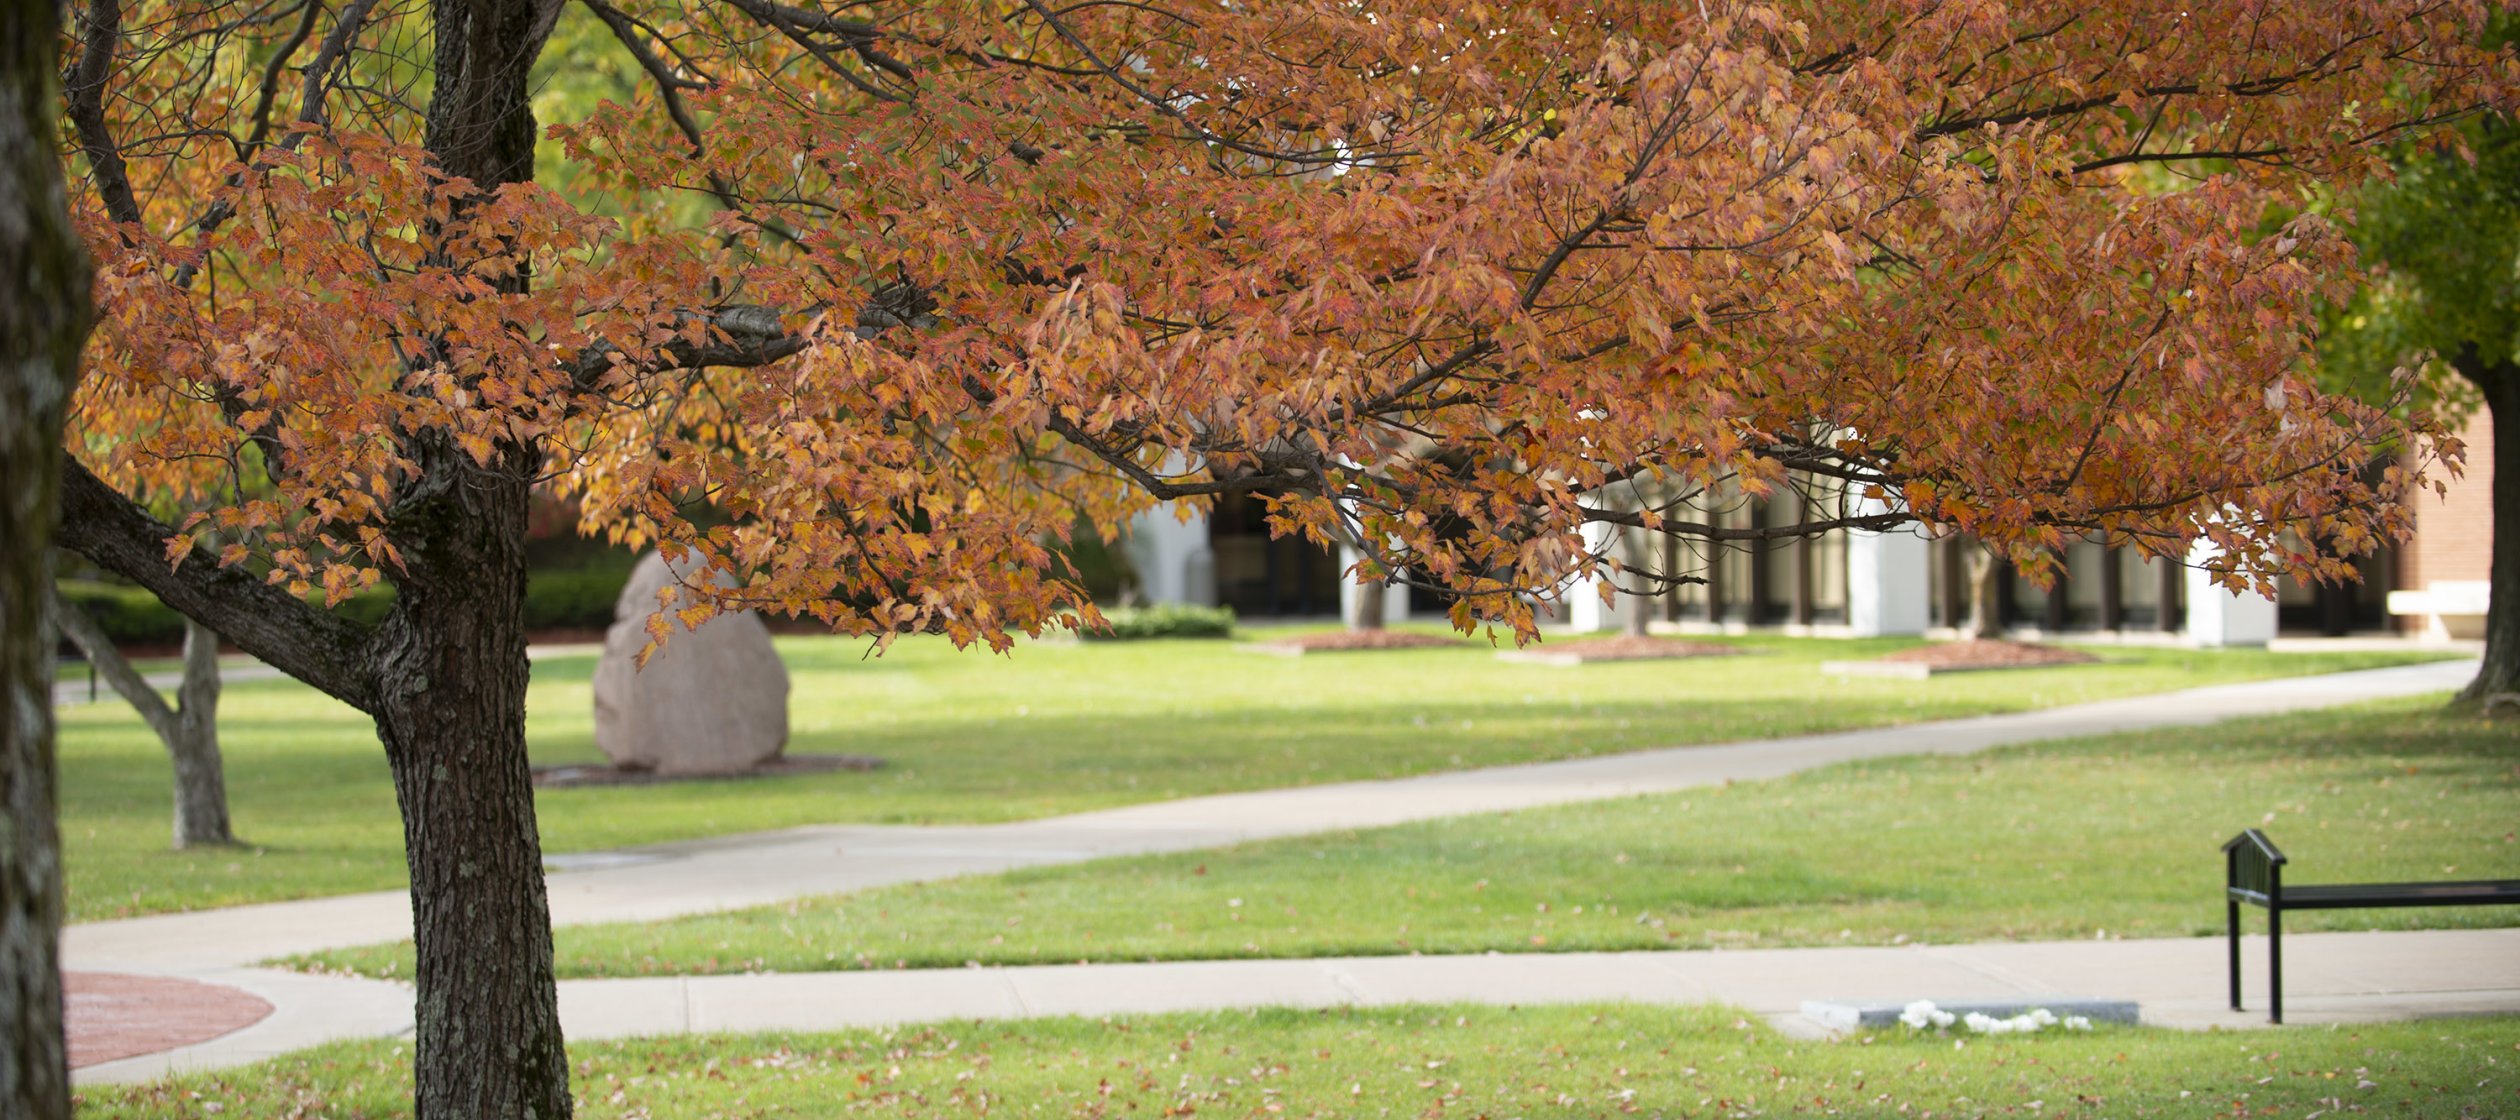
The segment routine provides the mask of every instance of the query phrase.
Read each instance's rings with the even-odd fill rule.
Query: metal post
[[[2270,1023],[2282,1024],[2282,994],[2280,936],[2280,907],[2269,906],[2270,995]]]
[[[2226,898],[2229,964],[2227,972],[2231,1010],[2242,1011],[2241,978],[2240,903]]]
[[[2236,848],[2226,848],[2226,894],[2228,957],[2228,982],[2231,1010],[2242,1011],[2241,982],[2240,903],[2230,895],[2230,889],[2238,884],[2238,866],[2240,855]]]

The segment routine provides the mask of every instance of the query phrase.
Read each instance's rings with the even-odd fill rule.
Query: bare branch
[[[82,653],[113,690],[131,705],[162,739],[171,740],[177,732],[177,713],[116,648],[107,633],[88,614],[65,597],[57,585],[49,590],[49,608],[56,626]]]
[[[89,162],[91,176],[108,216],[117,223],[139,224],[143,216],[129,180],[127,167],[103,112],[106,82],[121,41],[121,12],[118,0],[91,0],[79,17],[81,47],[78,60],[64,84],[67,113],[80,139],[81,153]]]

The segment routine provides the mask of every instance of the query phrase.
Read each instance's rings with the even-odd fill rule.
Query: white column
[[[1930,582],[1928,562],[1930,543],[1915,532],[1897,531],[1883,533],[1851,529],[1848,542],[1848,619],[1850,632],[1857,636],[1922,635],[1930,619]]]
[[[1601,584],[1614,582],[1606,570],[1591,578],[1571,580],[1560,600],[1562,620],[1570,630],[1580,633],[1616,631],[1622,628],[1627,612],[1647,606],[1635,596],[1615,592],[1607,604],[1601,598]],[[1592,522],[1584,525],[1582,532],[1587,548],[1613,559],[1621,558],[1619,527],[1610,523]]]
[[[1341,595],[1341,616],[1343,621],[1353,626],[1358,609],[1359,586],[1349,573],[1362,558],[1362,552],[1343,543],[1338,550],[1342,571],[1340,583]],[[1383,599],[1383,622],[1386,627],[1408,620],[1408,588],[1394,583],[1385,587]]]
[[[1213,554],[1209,546],[1207,518],[1193,509],[1187,521],[1180,519],[1175,503],[1163,503],[1132,518],[1124,547],[1138,578],[1138,594],[1148,604],[1179,603],[1210,606],[1217,602]]]
[[[1923,635],[1929,623],[1931,603],[1930,542],[1913,526],[1884,532],[1849,530],[1847,560],[1848,585],[1847,614],[1850,633],[1857,636]],[[1886,502],[1859,496],[1853,511],[1862,517],[1891,511]]]
[[[2214,584],[2203,565],[2219,557],[2219,550],[2208,541],[2198,540],[2192,548],[2185,576],[2185,631],[2190,643],[2201,647],[2264,646],[2275,636],[2277,624],[2277,603],[2250,592],[2234,593]]]

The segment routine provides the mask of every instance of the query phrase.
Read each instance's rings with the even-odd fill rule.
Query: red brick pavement
[[[66,1002],[65,1013],[69,1065],[78,1068],[207,1041],[258,1022],[273,1011],[270,1002],[234,988],[181,979],[112,973],[73,972],[64,974]]]

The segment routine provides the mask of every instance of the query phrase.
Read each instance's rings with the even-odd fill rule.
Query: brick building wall
[[[2399,586],[2418,590],[2435,581],[2483,581],[2489,579],[2494,526],[2491,502],[2495,433],[2491,417],[2481,409],[2460,434],[2467,447],[2466,474],[2448,481],[2447,495],[2436,499],[2428,495],[2416,501],[2416,536],[2401,556]]]

